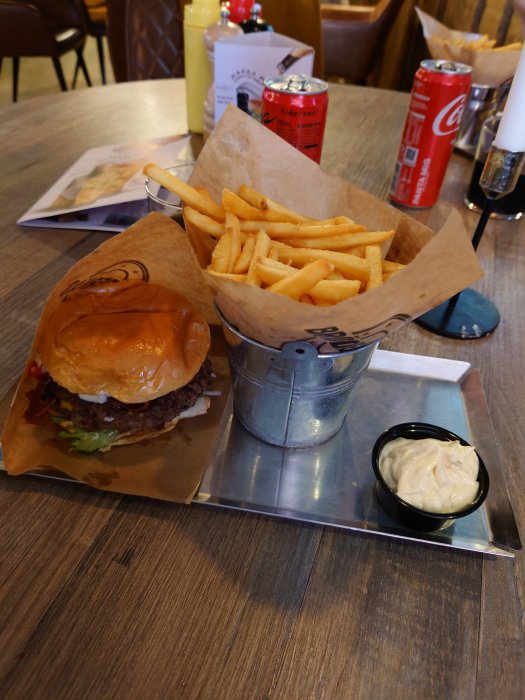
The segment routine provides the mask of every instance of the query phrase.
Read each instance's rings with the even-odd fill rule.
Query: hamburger
[[[209,327],[197,310],[185,297],[161,285],[140,281],[110,282],[76,289],[68,293],[49,315],[35,342],[36,352],[27,371],[38,380],[38,386],[29,393],[29,406],[24,417],[32,423],[50,420],[57,425],[60,437],[68,439],[72,449],[85,452],[106,451],[117,445],[131,444],[172,430],[180,419],[203,414],[209,409],[210,398],[205,393],[212,379],[211,365],[207,357],[210,345]]]

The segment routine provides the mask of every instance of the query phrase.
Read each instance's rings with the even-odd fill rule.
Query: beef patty
[[[47,380],[39,400],[51,404],[50,414],[59,415],[70,420],[77,426],[88,431],[94,431],[106,428],[115,429],[122,433],[144,429],[159,429],[195,404],[198,398],[212,382],[212,370],[210,361],[206,359],[199,371],[189,383],[182,387],[165,395],[147,402],[132,404],[123,403],[109,396],[107,401],[101,404],[84,400],[59,385],[51,379]]]

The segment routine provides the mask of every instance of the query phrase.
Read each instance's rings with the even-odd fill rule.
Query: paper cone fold
[[[396,229],[396,234],[389,253],[389,259],[410,264],[380,287],[330,307],[315,307],[251,286],[205,274],[216,303],[226,318],[244,334],[269,346],[279,348],[287,341],[308,340],[325,353],[341,351],[380,339],[469,285],[483,274],[458,212],[453,211],[438,235],[409,216],[344,180],[327,174],[315,163],[236,107],[230,106],[208,140],[197,161],[191,180],[193,184],[205,186],[219,203],[223,187],[235,190],[244,183],[306,216],[320,218],[347,215],[370,230]],[[186,227],[192,241],[204,240],[203,234],[187,223]],[[206,267],[209,257],[202,242],[198,244],[201,266]]]
[[[456,40],[474,41],[484,35],[475,33],[452,30],[429,15],[416,7],[416,11],[420,20],[429,53],[433,59],[444,59],[466,64],[472,66],[472,83],[489,87],[496,87],[511,78],[515,73],[521,52],[521,48],[503,51],[487,50],[476,51],[470,48],[452,43]]]

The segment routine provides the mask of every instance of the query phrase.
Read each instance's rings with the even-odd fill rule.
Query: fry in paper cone
[[[213,370],[217,376],[212,388],[220,396],[214,396],[208,414],[180,421],[174,431],[131,445],[113,447],[109,453],[68,451],[71,443],[59,436],[59,430],[50,420],[27,422],[25,415],[30,403],[27,393],[36,389],[38,379],[25,371],[17,389],[2,433],[2,444],[5,467],[10,474],[52,469],[95,487],[180,502],[189,502],[197,489],[207,462],[201,447],[210,443],[209,433],[214,431],[222,410],[227,391],[227,366],[221,340],[214,339],[210,353]],[[207,323],[217,322],[209,291],[203,283],[202,274],[185,233],[174,221],[160,214],[152,213],[124,232],[107,240],[92,253],[75,265],[54,288],[43,310],[27,365],[39,358],[48,347],[46,335],[50,333],[51,320],[64,313],[69,298],[77,298],[79,289],[86,295],[107,285],[121,294],[123,290],[138,290],[139,298],[129,310],[138,312],[137,349],[145,327],[150,328],[147,311],[151,308],[158,320],[151,316],[151,323],[172,325],[174,316],[171,305],[183,296],[201,312],[188,343],[186,329],[180,350],[173,345],[174,353],[193,351],[205,355],[209,344],[203,334]],[[180,356],[186,364],[185,375],[180,364],[181,380],[174,376],[174,382],[180,387],[196,375],[192,365],[202,361]],[[79,321],[97,333],[108,323],[95,311]],[[153,368],[155,383],[166,362],[163,361]],[[72,346],[71,322],[66,319],[67,342]],[[159,306],[149,297],[159,289]],[[141,372],[138,364],[137,371],[139,392]],[[126,326],[133,327],[135,312]],[[186,435],[184,422],[192,423]],[[144,399],[130,398],[131,404]],[[186,304],[181,314],[188,314]],[[166,393],[159,386],[158,395]]]
[[[257,287],[205,273],[215,301],[224,316],[245,335],[269,346],[279,348],[287,341],[307,340],[325,353],[341,351],[376,341],[465,288],[483,274],[459,214],[453,211],[438,235],[409,216],[342,179],[327,174],[315,163],[270,131],[235,107],[229,106],[198,158],[190,183],[205,188],[218,203],[225,187],[236,192],[243,183],[307,217],[322,219],[345,215],[373,231],[394,229],[396,233],[388,256],[390,260],[409,264],[381,286],[331,306],[313,306]],[[197,241],[196,250],[201,266],[205,269],[210,260],[208,235],[186,219],[186,229],[191,241]]]
[[[491,87],[496,87],[511,78],[515,73],[521,52],[521,44],[513,44],[506,47],[481,48],[487,44],[485,35],[475,33],[452,30],[429,15],[416,7],[416,11],[422,26],[424,35],[429,52],[432,58],[449,60],[466,64],[472,66],[472,80],[473,84]]]

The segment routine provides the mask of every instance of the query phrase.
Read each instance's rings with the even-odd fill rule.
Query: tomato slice
[[[44,377],[48,375],[48,373],[43,365],[38,360],[34,359],[28,364],[27,373],[30,377],[38,379]]]

